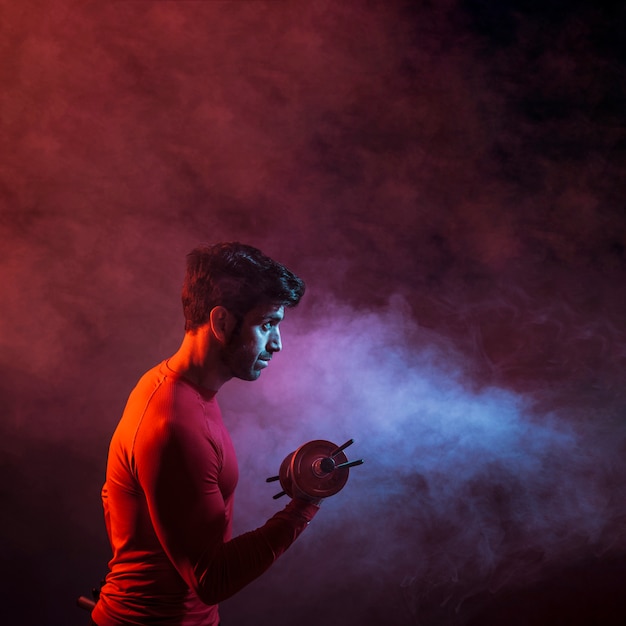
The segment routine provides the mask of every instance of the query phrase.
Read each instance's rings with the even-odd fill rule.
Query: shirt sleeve
[[[216,604],[233,595],[264,572],[300,535],[317,512],[318,506],[296,498],[259,528],[227,541],[223,540],[227,524],[225,503],[218,484],[221,462],[219,451],[209,438],[199,436],[197,431],[179,422],[173,424],[162,419],[156,426],[136,441],[135,458],[137,477],[144,491],[152,524],[158,539],[171,562],[185,581],[205,604]]]

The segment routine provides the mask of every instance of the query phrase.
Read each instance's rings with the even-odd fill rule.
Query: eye
[[[270,322],[264,322],[266,323],[262,324],[262,329],[267,332],[271,330],[272,326],[272,323]]]

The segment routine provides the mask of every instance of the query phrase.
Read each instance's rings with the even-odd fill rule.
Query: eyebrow
[[[262,321],[275,321],[279,322],[283,320],[284,318],[284,314],[275,313],[271,313],[262,316]]]

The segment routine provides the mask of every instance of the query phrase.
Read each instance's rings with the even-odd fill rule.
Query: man
[[[103,499],[106,525],[113,551],[108,574],[92,616],[93,623],[102,626],[142,625],[215,626],[219,625],[218,604],[262,574],[302,532],[318,510],[318,503],[297,496],[257,530],[232,538],[233,496],[239,474],[234,449],[216,401],[216,393],[231,377],[255,381],[281,347],[279,326],[287,307],[296,306],[304,293],[304,283],[296,275],[252,247],[233,242],[197,248],[189,254],[182,296],[186,330],[179,350],[170,358],[146,373],[132,392],[110,445]]]

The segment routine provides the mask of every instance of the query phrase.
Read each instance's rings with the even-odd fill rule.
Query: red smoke
[[[538,607],[529,622],[555,624],[549,600],[532,601],[560,575],[575,587],[560,604],[573,607],[569,624],[600,613],[606,624],[625,616],[613,586],[577,582],[581,571],[610,582],[623,564],[623,407],[625,291],[623,7],[592,8],[583,3],[482,2],[388,3],[263,1],[119,2],[56,5],[34,0],[26,5],[4,2],[0,101],[1,307],[3,534],[8,538],[4,605],[16,624],[84,623],[72,600],[101,579],[109,555],[98,497],[108,441],[130,388],[143,371],[175,350],[183,332],[179,292],[185,253],[200,241],[243,240],[259,247],[303,275],[309,287],[303,303],[285,322],[285,350],[259,386],[234,386],[222,400],[239,441],[243,477],[238,502],[241,528],[261,523],[274,505],[260,485],[305,438],[355,439],[367,464],[354,470],[344,492],[325,504],[321,522],[285,561],[226,608],[238,625],[258,623],[259,611],[275,624],[342,623],[435,624],[495,623],[509,605]],[[578,600],[589,595],[588,615]]]

